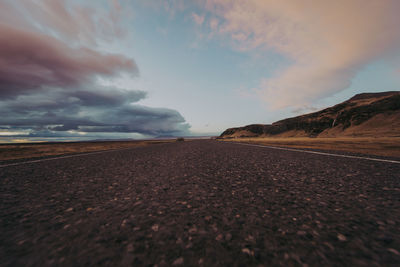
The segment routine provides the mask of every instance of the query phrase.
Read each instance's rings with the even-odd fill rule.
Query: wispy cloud
[[[230,37],[236,48],[245,51],[265,49],[271,49],[286,56],[292,64],[272,77],[266,78],[260,82],[259,89],[261,95],[270,106],[277,108],[288,106],[304,105],[314,100],[334,94],[349,87],[353,78],[362,67],[374,60],[386,57],[399,51],[400,38],[398,9],[400,11],[400,2],[395,0],[372,1],[356,0],[322,1],[294,1],[252,0],[247,1],[233,0],[224,1],[216,0],[208,0],[205,7],[222,21],[217,27],[211,27],[212,31]]]
[[[105,8],[101,8],[89,5],[85,6],[73,4],[69,1],[63,0],[13,1],[5,0],[0,5],[0,22],[31,31],[43,32],[74,44],[97,44],[99,40],[104,40],[110,42],[118,39],[126,33],[120,23],[124,9],[123,10],[118,0],[108,1],[103,3]]]
[[[200,26],[202,25],[205,19],[205,16],[204,15],[200,15],[196,13],[193,12],[192,14],[192,18],[195,23]]]
[[[136,1],[132,1],[136,4],[143,5],[159,11],[166,12],[170,17],[174,17],[177,13],[182,12],[185,8],[188,1],[186,0],[154,0],[140,1],[142,0]]]

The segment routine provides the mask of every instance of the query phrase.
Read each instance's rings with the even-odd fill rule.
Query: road
[[[360,266],[395,266],[400,264],[400,164],[288,151],[206,140],[156,145],[4,167],[0,168],[0,266],[82,266],[90,265],[113,266],[265,266],[277,265],[288,266]]]

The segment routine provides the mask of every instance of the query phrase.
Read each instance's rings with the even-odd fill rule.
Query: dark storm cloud
[[[136,104],[146,97],[146,93],[140,90],[124,89],[111,86],[103,86],[98,83],[99,78],[107,80],[117,77],[121,74],[138,75],[138,68],[134,60],[123,55],[100,52],[97,48],[99,41],[110,41],[121,36],[122,31],[118,24],[119,15],[122,11],[117,1],[113,1],[106,9],[77,6],[72,6],[70,2],[46,0],[15,2],[6,0],[0,3],[0,115],[0,129],[12,132],[29,132],[29,136],[42,137],[70,136],[77,132],[102,133],[136,133],[146,135],[180,135],[188,133],[190,127],[176,110],[161,108],[151,108]]]
[[[113,87],[102,87],[106,89],[101,91],[100,91],[98,86],[96,91],[84,90],[69,92],[68,97],[72,97],[79,101],[81,105],[88,106],[112,106],[121,105],[127,103],[137,102],[142,99],[146,98],[146,92],[142,91],[133,91],[123,90]]]
[[[98,86],[97,91],[79,90],[48,89],[39,94],[35,93],[21,95],[16,98],[0,101],[0,112],[9,115],[0,118],[0,125],[12,126],[14,129],[31,127],[33,133],[49,136],[57,135],[48,131],[59,132],[65,131],[96,132],[137,133],[149,135],[187,134],[190,126],[185,121],[178,111],[164,108],[152,108],[134,104],[146,96],[146,92],[124,90],[113,87],[104,87]]]
[[[152,108],[139,105],[125,105],[109,113],[104,113],[102,116],[104,122],[107,122],[107,125],[91,127],[81,127],[82,131],[89,132],[134,132],[151,135],[162,135],[187,134],[190,126],[186,123],[184,118],[177,111],[165,108]],[[112,123],[117,121],[119,123]]]
[[[4,99],[0,102],[0,106],[6,109],[10,112],[20,113],[46,111],[50,112],[61,111],[71,111],[81,107],[93,107],[102,108],[119,106],[128,103],[138,102],[146,97],[146,92],[140,91],[125,90],[114,87],[108,87],[97,85],[95,89],[87,87],[87,88],[84,87],[77,89],[68,88],[67,90],[58,88],[50,88],[39,90],[35,90],[29,93],[23,94],[11,99]]]

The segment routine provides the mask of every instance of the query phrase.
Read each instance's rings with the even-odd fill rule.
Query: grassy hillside
[[[344,102],[317,112],[281,120],[269,125],[257,124],[228,129],[221,134],[220,138],[257,137],[337,137],[344,136],[363,137],[386,136],[391,137],[400,136],[400,92],[396,91],[390,92],[359,94]]]

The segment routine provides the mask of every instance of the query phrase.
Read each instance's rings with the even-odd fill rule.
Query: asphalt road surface
[[[156,145],[4,167],[0,168],[0,266],[84,266],[91,265],[114,266],[296,266],[400,266],[400,164],[279,150],[206,140]]]

